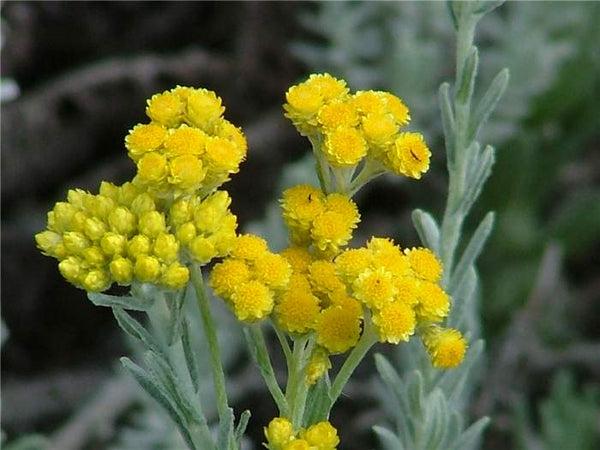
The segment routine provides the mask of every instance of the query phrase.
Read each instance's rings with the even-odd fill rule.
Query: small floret
[[[250,322],[255,322],[261,320],[270,314],[274,305],[273,298],[273,294],[271,290],[261,282],[255,280],[251,280],[237,287],[231,298],[234,313],[240,321]]]
[[[395,301],[386,304],[372,317],[381,342],[386,342],[396,344],[402,341],[408,341],[410,336],[414,334],[416,323],[415,314],[412,308],[403,302]]]

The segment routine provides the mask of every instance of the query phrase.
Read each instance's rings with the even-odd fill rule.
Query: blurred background
[[[412,129],[423,133],[434,155],[430,172],[418,183],[383,176],[356,196],[364,220],[354,240],[359,246],[372,234],[392,236],[404,247],[419,244],[409,216],[416,206],[442,216],[447,180],[437,97],[438,84],[454,77],[454,31],[444,2],[1,2],[2,288],[2,428],[6,441],[41,442],[40,434],[61,448],[177,448],[176,439],[166,443],[168,424],[119,372],[118,356],[134,352],[117,327],[110,311],[92,305],[83,293],[60,278],[55,261],[36,251],[33,235],[45,227],[46,212],[76,186],[96,193],[101,179],[121,183],[133,177],[135,167],[127,157],[122,140],[132,126],[145,120],[145,98],[179,84],[213,89],[224,99],[226,118],[245,129],[249,142],[249,155],[240,172],[226,186],[233,198],[232,209],[243,227],[273,238],[274,249],[285,244],[275,204],[282,188],[310,173],[309,145],[281,115],[286,88],[313,72],[324,71],[347,80],[352,89],[388,89],[402,98],[412,111]],[[600,2],[509,2],[481,20],[476,37],[481,56],[480,85],[486,86],[500,68],[510,67],[510,86],[483,133],[482,141],[499,149],[492,176],[466,227],[470,230],[489,209],[497,213],[496,227],[479,264],[481,331],[487,342],[487,357],[471,402],[472,418],[489,415],[493,420],[485,434],[483,448],[593,449],[600,443],[600,122],[597,102],[600,98]],[[344,449],[376,447],[370,426],[386,422],[372,387],[373,363],[366,358],[337,418]],[[237,409],[253,409],[248,445],[259,449],[262,426],[276,413],[250,365],[239,336],[223,336]]]

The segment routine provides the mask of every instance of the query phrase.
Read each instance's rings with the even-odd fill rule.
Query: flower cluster
[[[285,190],[281,202],[283,213],[283,218],[290,232],[290,238],[293,244],[301,246],[312,246],[316,254],[325,257],[330,257],[339,253],[339,248],[347,245],[352,236],[352,232],[361,218],[355,203],[347,196],[337,193],[326,195],[320,190],[310,185],[300,185]]]
[[[169,195],[177,196],[200,192],[201,196],[211,191],[229,179],[230,174],[238,172],[240,164],[246,156],[247,146],[246,140],[241,130],[222,117],[224,110],[220,98],[212,91],[179,86],[171,90],[153,96],[148,102],[146,113],[151,120],[149,124],[137,124],[129,133],[125,140],[129,156],[137,164],[137,174],[134,181],[162,196]]]
[[[69,191],[67,202],[58,202],[48,216],[47,230],[36,235],[37,243],[42,252],[59,260],[59,271],[70,283],[91,292],[105,291],[115,282],[125,286],[135,282],[155,284],[166,289],[181,289],[189,280],[188,263],[207,264],[212,258],[225,256],[232,250],[236,237],[237,219],[229,210],[231,200],[227,192],[215,190],[237,171],[246,154],[247,144],[242,132],[223,117],[224,108],[219,97],[212,91],[179,86],[169,91],[154,95],[147,103],[146,113],[151,120],[150,124],[138,124],[128,134],[125,143],[129,156],[138,165],[135,179],[119,187],[103,181],[98,196],[77,189]]]
[[[90,292],[99,292],[107,289],[115,282],[125,286],[135,281],[153,283],[168,289],[179,289],[187,283],[189,276],[188,268],[178,261],[179,243],[176,237],[169,232],[165,216],[161,211],[161,205],[148,194],[130,182],[118,187],[108,182],[102,182],[98,196],[77,189],[68,191],[68,202],[58,202],[49,213],[47,230],[36,235],[36,241],[42,252],[59,260],[59,271],[71,283]]]
[[[335,450],[340,442],[336,429],[327,421],[323,421],[310,426],[306,429],[302,429],[295,431],[292,424],[288,419],[280,417],[275,417],[264,430],[264,434],[267,439],[266,447],[270,450]]]
[[[235,241],[231,252],[231,256],[215,266],[211,272],[210,283],[216,294],[223,298],[232,308],[234,313],[239,320],[247,322],[254,322],[263,319],[273,311],[275,295],[287,289],[290,278],[291,270],[289,263],[280,255],[270,252],[264,239],[250,234],[238,236]]]
[[[382,165],[393,173],[417,179],[429,169],[430,152],[420,133],[401,131],[410,121],[409,110],[399,98],[388,92],[376,91],[361,91],[351,94],[345,82],[326,74],[313,74],[305,81],[290,88],[286,94],[285,114],[301,133],[322,143],[320,147],[330,165],[335,168],[351,168],[357,166],[365,157]]]

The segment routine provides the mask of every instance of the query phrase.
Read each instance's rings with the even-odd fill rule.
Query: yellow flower
[[[209,283],[217,295],[227,300],[230,299],[235,290],[236,287],[246,282],[250,279],[250,271],[246,263],[242,260],[229,258],[215,265],[211,272]]]
[[[397,300],[406,304],[410,306],[414,306],[418,303],[419,299],[419,288],[420,284],[418,280],[413,277],[407,276],[394,277],[394,284],[397,290],[396,296]]]
[[[430,249],[426,248],[413,248],[409,250],[405,248],[404,253],[407,257],[412,270],[416,277],[427,281],[436,282],[440,280],[442,272],[442,265]]]
[[[346,284],[351,285],[361,272],[370,266],[372,258],[371,252],[365,248],[359,248],[357,249],[348,249],[338,255],[335,259],[336,272],[338,275]]]
[[[362,134],[355,128],[345,126],[341,126],[331,131],[326,133],[324,143],[322,148],[326,156],[329,163],[334,167],[351,167],[357,165],[367,153],[367,144]]]
[[[368,143],[377,146],[384,146],[389,144],[393,141],[398,130],[398,126],[394,120],[389,116],[391,115],[372,113],[362,119],[361,126],[363,134]]]
[[[311,426],[306,430],[301,431],[301,437],[307,441],[311,447],[313,447],[317,450],[334,450],[340,442],[336,429],[327,421],[322,421]]]
[[[173,262],[177,259],[179,250],[179,243],[174,235],[166,233],[159,233],[154,242],[153,249],[153,254],[163,263],[169,264]]]
[[[179,241],[182,245],[188,245],[196,236],[196,228],[193,222],[186,222],[176,229],[176,236]]]
[[[341,127],[353,127],[358,124],[359,118],[355,107],[352,103],[343,101],[334,101],[320,108],[317,119],[319,123],[323,128],[332,130]]]
[[[112,211],[108,216],[108,225],[113,232],[126,236],[131,236],[137,230],[137,217],[127,208],[123,206],[119,206]]]
[[[438,322],[442,321],[448,314],[450,309],[450,300],[448,296],[439,285],[426,281],[422,281],[419,286],[417,294],[419,301],[416,307],[417,316],[419,321]]]
[[[134,268],[133,264],[131,260],[123,257],[118,257],[110,262],[109,267],[110,273],[114,280],[120,284],[128,284],[132,281],[134,273]]]
[[[258,236],[250,234],[245,234],[237,237],[234,247],[231,253],[232,257],[252,262],[265,255],[268,251],[268,247],[266,241],[262,238]]]
[[[68,281],[76,286],[80,286],[80,278],[84,272],[83,261],[79,258],[74,256],[70,256],[61,261],[58,265],[59,270],[62,276]]]
[[[401,126],[408,124],[410,120],[410,116],[409,111],[405,104],[396,96],[390,93],[386,92],[381,93],[386,102],[386,106],[398,124]]]
[[[372,263],[374,267],[381,267],[397,276],[405,276],[412,275],[410,264],[405,255],[403,255],[399,247],[394,245],[393,241],[383,238],[372,238],[367,245],[367,247],[372,253]]]
[[[386,342],[396,344],[401,341],[408,341],[410,336],[414,334],[416,323],[415,314],[412,308],[403,302],[395,301],[386,304],[377,312],[374,314],[372,319],[378,333],[381,342]]]
[[[339,213],[334,211],[326,211],[315,218],[311,232],[311,236],[315,248],[322,252],[325,256],[334,255],[338,252],[340,247],[347,245],[352,236],[352,229],[356,227],[354,224],[349,224],[346,217]]]
[[[361,273],[352,285],[354,296],[372,309],[380,309],[393,300],[394,297],[397,292],[391,273],[382,268],[375,270],[367,269]]]
[[[281,205],[283,210],[283,218],[291,233],[291,237],[294,244],[303,246],[310,242],[310,230],[313,220],[320,214],[325,211],[325,196],[321,190],[309,185],[299,185],[286,189],[283,193],[283,197],[281,201]]]
[[[334,305],[329,307],[322,311],[317,319],[316,331],[317,333],[317,343],[326,349],[332,354],[344,353],[357,344],[361,331],[360,318],[352,311],[348,311],[339,306]]]
[[[78,255],[91,245],[91,242],[82,233],[76,232],[67,232],[63,234],[63,244],[68,252],[74,255]]]
[[[62,236],[58,233],[48,230],[46,230],[35,235],[36,242],[43,254],[51,256],[57,257],[57,249],[62,243]]]
[[[309,134],[316,125],[316,115],[324,103],[323,99],[318,90],[313,87],[303,84],[290,87],[286,94],[286,104],[284,104],[285,113],[285,117],[289,118],[302,134]]]
[[[310,264],[312,263],[313,259],[312,255],[308,251],[305,247],[293,246],[285,249],[280,252],[281,256],[282,256],[287,260],[291,267],[294,273],[306,273]]]
[[[148,211],[139,216],[138,227],[139,233],[147,236],[151,238],[155,238],[161,233],[166,232],[166,223],[164,215],[157,211]]]
[[[331,362],[329,358],[327,351],[319,347],[317,347],[313,352],[309,361],[306,367],[306,383],[310,386],[315,384],[332,366]]]
[[[194,261],[203,264],[207,263],[218,255],[218,253],[215,247],[215,239],[210,237],[197,236],[190,242],[189,247],[190,253]]]
[[[173,127],[177,126],[181,123],[184,109],[185,106],[179,96],[171,92],[166,91],[162,93],[153,95],[147,102],[146,113],[151,120],[167,127]]]
[[[357,91],[352,97],[352,101],[359,112],[366,116],[372,114],[382,115],[387,113],[387,104],[380,92],[370,90],[368,91]]]
[[[247,141],[245,136],[242,130],[234,125],[230,122],[224,119],[219,122],[218,128],[216,131],[216,135],[221,138],[226,139],[233,143],[237,150],[240,155],[244,158],[247,152]]]
[[[291,267],[285,258],[281,255],[265,252],[266,253],[259,257],[254,262],[254,273],[257,279],[272,289],[282,289],[286,287],[289,281],[291,273]]]
[[[388,161],[388,167],[395,173],[404,175],[411,178],[420,179],[422,174],[428,171],[431,153],[423,139],[422,135],[418,133],[400,133],[396,139],[393,147],[387,155]]]
[[[109,288],[112,282],[110,277],[106,270],[102,269],[93,269],[83,276],[81,280],[81,284],[84,289],[89,292],[100,292],[105,290]]]
[[[149,124],[138,124],[131,130],[125,139],[125,145],[132,159],[137,162],[141,156],[146,153],[155,151],[162,145],[167,135],[167,129],[163,126],[157,123],[151,123]]]
[[[187,119],[191,124],[200,128],[206,131],[212,131],[212,129],[221,117],[225,110],[221,100],[214,92],[206,89],[194,89],[187,95],[187,107],[185,111],[185,115]]]
[[[206,175],[206,170],[201,161],[195,155],[183,155],[172,159],[169,163],[169,169],[170,175],[168,179],[169,183],[176,185],[179,188],[186,192],[192,192],[199,188]]]
[[[183,124],[179,128],[172,130],[164,142],[166,152],[169,157],[174,157],[184,155],[192,155],[197,156],[202,155],[207,137],[206,133],[199,129]]]
[[[344,219],[344,223],[351,228],[355,228],[356,224],[360,221],[360,215],[357,206],[351,198],[345,195],[338,193],[331,193],[326,198],[326,210],[339,213]]]
[[[283,446],[283,450],[311,450],[310,446],[306,440],[302,439],[294,439]]]
[[[356,317],[363,318],[363,306],[361,302],[347,294],[346,290],[344,288],[331,292],[328,296],[328,300],[330,301],[330,305],[339,306],[348,311],[351,311]]]
[[[264,433],[269,445],[269,449],[279,449],[293,439],[294,435],[293,425],[288,419],[281,417],[277,417],[272,419],[268,426],[264,428]]]
[[[348,94],[348,88],[345,81],[336,78],[327,73],[322,74],[311,74],[305,84],[318,91],[322,98],[327,102],[334,99],[342,98]]]
[[[424,344],[431,358],[434,367],[444,369],[449,369],[458,366],[462,361],[466,352],[467,346],[466,340],[458,330],[442,328],[438,326],[430,326],[425,329],[421,336]]]
[[[261,320],[270,314],[273,308],[273,293],[262,283],[256,280],[252,280],[238,286],[233,294],[231,298],[234,313],[240,321],[253,322]]]
[[[315,328],[317,318],[321,310],[319,306],[319,299],[308,290],[290,289],[281,295],[275,307],[275,311],[278,325],[284,330],[290,333],[305,333]]]
[[[192,218],[192,205],[190,199],[186,198],[180,198],[174,202],[170,209],[169,216],[172,224],[176,226],[180,226],[184,223],[189,222]]]
[[[335,270],[335,266],[332,262],[324,260],[315,260],[309,267],[309,275],[308,277],[312,287],[313,292],[326,296],[335,291],[340,289],[344,289],[344,286],[341,281],[337,276]]]
[[[138,179],[145,184],[158,184],[166,179],[168,170],[166,156],[157,152],[151,152],[145,154],[137,163],[137,169]]]
[[[99,268],[105,265],[107,260],[105,255],[99,246],[93,246],[85,249],[81,254],[84,259],[89,267]]]
[[[132,259],[136,259],[140,255],[146,255],[150,253],[151,249],[151,241],[149,237],[145,235],[134,235],[129,241],[127,245],[127,250],[128,254]]]

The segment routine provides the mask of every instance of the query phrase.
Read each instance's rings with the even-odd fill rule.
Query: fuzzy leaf
[[[397,372],[390,362],[388,361],[386,357],[380,354],[375,354],[375,364],[382,380],[390,393],[393,393],[399,401],[406,401],[404,394],[403,389],[404,384],[400,378]]]
[[[452,449],[459,450],[465,450],[476,449],[483,433],[484,428],[485,428],[491,420],[487,417],[483,417],[471,425],[453,444]]]
[[[113,307],[112,310],[119,326],[129,335],[135,339],[139,340],[146,348],[154,351],[164,356],[161,350],[150,333],[135,319],[123,309],[118,307]]]
[[[472,46],[464,62],[463,68],[461,72],[461,77],[458,89],[456,93],[456,104],[467,105],[471,102],[475,81],[477,74],[479,60],[477,47]]]
[[[492,230],[494,221],[494,212],[488,212],[485,217],[475,231],[456,266],[449,285],[449,290],[451,294],[455,291],[455,287],[461,284],[470,267],[474,265],[476,259],[482,251],[484,245]]]
[[[172,345],[181,337],[182,333],[182,323],[184,315],[183,310],[185,305],[186,295],[186,289],[184,288],[178,292],[175,301],[170,309],[171,311],[171,315],[169,323],[167,336],[168,341],[168,345]]]
[[[503,4],[505,0],[479,0],[473,11],[474,14],[479,14],[483,15],[487,14]]]
[[[235,439],[237,444],[241,449],[241,443],[248,424],[249,420],[251,416],[251,412],[249,410],[245,410],[241,413],[238,424],[235,430]]]
[[[447,432],[448,425],[449,409],[444,393],[439,389],[435,389],[427,398],[425,409],[426,411],[422,429],[426,430],[425,434],[426,438],[423,448],[430,449],[441,449],[441,445]]]
[[[509,81],[509,70],[505,67],[494,78],[486,92],[478,104],[473,113],[470,123],[469,130],[467,136],[467,141],[475,140],[482,126],[487,120],[490,115],[495,109],[497,104],[505,91]]]
[[[219,418],[219,423],[217,441],[217,449],[227,449],[231,448],[232,441],[234,440],[234,413],[232,408],[228,408],[226,413],[221,415]]]
[[[99,293],[88,292],[87,297],[94,305],[99,306],[124,308],[125,309],[141,311],[146,311],[150,309],[154,303],[153,299],[130,296],[116,296]]]
[[[306,427],[327,419],[332,401],[330,393],[331,385],[328,373],[325,376],[321,377],[315,385],[310,388],[308,395],[304,419],[304,424]]]
[[[436,385],[441,388],[448,398],[448,403],[451,405],[456,405],[460,400],[463,395],[467,380],[473,369],[473,367],[478,361],[483,351],[484,345],[484,340],[477,340],[468,350],[464,360],[458,368],[445,371]]]
[[[422,416],[422,412],[424,408],[425,400],[423,382],[423,377],[420,371],[415,370],[409,373],[406,385],[406,394],[410,415],[414,418],[418,418]]]
[[[495,161],[495,152],[494,148],[488,145],[483,151],[480,156],[472,159],[467,159],[467,161],[471,160],[473,165],[468,172],[466,183],[467,187],[462,200],[460,204],[460,208],[465,216],[480,195],[484,185],[491,173],[491,169]]]
[[[455,120],[449,93],[449,83],[445,82],[440,85],[438,96],[441,114],[447,159],[449,167],[453,165],[455,161],[454,141],[455,131]]]
[[[182,345],[186,364],[189,370],[190,376],[195,393],[199,392],[201,387],[200,384],[202,381],[199,374],[199,367],[196,355],[191,345],[190,340],[189,326],[187,320],[187,318],[183,317],[182,324]]]
[[[439,228],[434,218],[428,213],[419,209],[413,210],[412,217],[413,223],[422,243],[433,251],[434,253],[439,255],[439,239],[440,233]]]
[[[400,440],[393,432],[386,428],[378,426],[374,426],[373,430],[376,434],[385,450],[404,450],[404,446]]]

